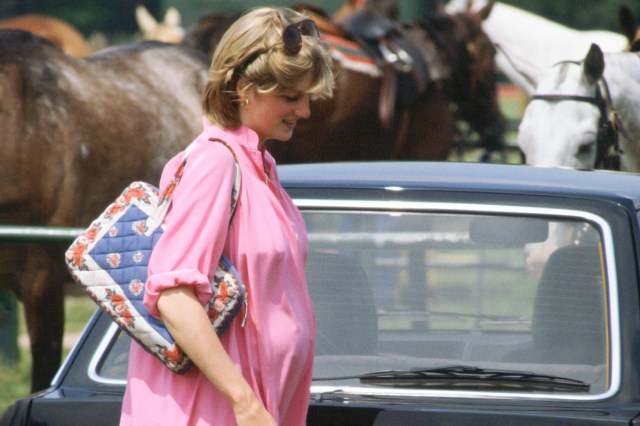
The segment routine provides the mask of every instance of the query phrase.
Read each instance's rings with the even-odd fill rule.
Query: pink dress
[[[272,156],[257,149],[258,139],[254,131],[243,127],[230,132],[205,122],[204,132],[194,141],[196,145],[187,162],[183,176],[174,193],[172,206],[166,218],[166,228],[151,257],[144,304],[158,317],[157,302],[161,290],[178,285],[192,285],[202,305],[211,297],[209,278],[222,252],[231,259],[248,288],[248,317],[245,327],[241,327],[242,317],[236,317],[221,338],[221,342],[236,365],[278,424],[284,426],[304,425],[309,402],[315,335],[315,320],[304,273],[308,246],[304,222],[299,212],[280,185]],[[127,385],[122,408],[121,425],[236,425],[235,418],[228,402],[196,367],[184,376],[173,373],[137,344],[131,343]],[[228,229],[234,170],[233,156],[222,144],[208,141],[211,136],[223,139],[233,148],[240,162],[242,184],[236,213]],[[166,164],[159,188],[164,188],[184,156],[180,153]]]

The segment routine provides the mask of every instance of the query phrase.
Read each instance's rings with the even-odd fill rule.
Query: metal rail
[[[26,243],[58,242],[72,241],[85,230],[82,228],[44,227],[32,226],[22,226],[0,225],[0,243]]]

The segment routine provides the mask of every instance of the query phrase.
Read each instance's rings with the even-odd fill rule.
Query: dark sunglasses
[[[288,55],[293,56],[297,54],[301,50],[302,44],[302,36],[304,35],[319,39],[319,31],[314,21],[310,19],[304,19],[304,20],[287,25],[282,32],[282,41],[284,46],[284,50]]]
[[[295,56],[301,50],[302,44],[302,36],[304,35],[319,39],[319,31],[314,21],[310,19],[304,19],[304,20],[294,23],[288,25],[283,29],[281,37],[285,53],[290,56]],[[236,70],[243,71],[252,63],[261,55],[272,49],[272,47],[258,50],[248,57]]]

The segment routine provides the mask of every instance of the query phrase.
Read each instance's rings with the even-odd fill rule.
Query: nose
[[[310,111],[310,101],[309,96],[305,96],[300,99],[300,100],[295,111],[296,115],[300,118],[301,118],[305,119],[310,117],[311,112]]]

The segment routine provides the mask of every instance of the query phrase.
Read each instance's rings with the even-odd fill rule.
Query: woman
[[[203,101],[205,115],[203,132],[196,138],[181,180],[174,191],[172,206],[165,220],[166,228],[151,257],[144,301],[151,314],[162,319],[176,341],[197,367],[185,375],[176,375],[136,344],[131,346],[128,380],[121,417],[121,425],[304,425],[308,406],[314,345],[314,317],[304,275],[307,249],[306,231],[301,215],[279,183],[274,160],[264,147],[267,140],[285,141],[290,139],[298,119],[309,118],[309,99],[331,96],[334,86],[330,57],[312,21],[289,9],[261,8],[250,11],[233,24],[225,34],[214,53]],[[246,323],[238,316],[221,336],[217,336],[201,306],[212,296],[209,277],[222,253],[233,262],[247,288],[248,296]],[[223,144],[212,142],[209,138],[218,138],[226,142],[237,156],[242,176],[242,184],[236,211],[230,224],[230,204],[235,168],[234,156]],[[160,183],[162,191],[182,160],[181,152],[166,165]]]

